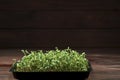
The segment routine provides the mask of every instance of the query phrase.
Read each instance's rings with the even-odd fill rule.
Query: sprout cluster
[[[76,51],[69,48],[61,50],[60,51],[57,47],[55,50],[51,50],[43,52],[42,50],[30,51],[27,50],[23,50],[21,51],[25,54],[24,55],[21,59],[22,60],[19,60],[15,63],[13,65],[14,67],[16,63],[16,68],[14,68],[14,72],[64,72],[68,71],[66,72],[78,71],[76,72],[81,71],[87,71],[89,67],[88,61],[85,56],[87,55],[83,52],[84,53],[80,53]]]

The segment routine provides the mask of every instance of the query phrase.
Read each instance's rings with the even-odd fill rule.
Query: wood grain
[[[118,48],[110,48],[104,49],[106,48],[102,49],[104,48],[99,49],[101,48],[97,49],[93,48],[94,49],[79,49],[80,52],[85,51],[87,55],[87,57],[91,64],[93,69],[92,72],[91,72],[88,80],[120,80],[120,75],[119,77],[120,73],[120,49]],[[0,80],[14,80],[14,76],[13,78],[12,73],[9,72],[10,67],[12,63],[12,58],[20,59],[20,58],[22,55],[23,54],[19,55],[16,54],[21,52],[17,49],[10,49],[8,50],[0,50],[0,54],[1,52],[5,54],[0,55],[0,61],[2,61],[3,63],[0,62]],[[9,66],[4,66],[4,64],[6,64]],[[7,58],[9,59],[6,59]]]
[[[48,30],[44,29],[39,30],[39,29],[19,29],[15,30],[0,30],[0,48],[32,48],[53,48],[57,46],[60,47],[65,47],[63,48],[70,46],[74,48],[88,48],[92,47],[101,48],[107,48],[105,47],[111,48],[115,48],[120,47],[120,35],[119,37],[120,31],[118,30],[88,30],[84,29],[80,30],[66,30],[52,29]]]
[[[0,3],[0,28],[3,29],[14,29],[18,28],[20,29],[27,28],[25,29],[34,28],[39,28],[39,29],[43,28],[47,29],[49,28],[66,29],[64,28],[71,29],[75,28],[78,29],[82,29],[80,28],[89,29],[93,29],[91,28],[98,29],[110,29],[108,28],[116,29],[120,29],[119,24],[120,26],[119,20],[120,22],[120,15],[119,17],[120,12],[120,8],[119,1],[115,0],[105,0],[107,1],[100,0],[98,1],[94,0],[88,1],[90,0],[74,0],[68,1],[62,0],[58,1],[54,0],[48,1],[50,0],[33,0],[35,1],[29,0],[22,0],[18,1],[12,0],[1,0]]]
[[[74,0],[70,1],[60,0],[33,0],[19,0],[0,0],[0,48],[25,48],[25,47],[29,48],[33,47],[34,48],[38,47],[39,48],[50,48],[56,46],[64,47],[69,46],[73,46],[73,48],[85,48],[96,47],[103,48],[107,47],[120,48],[120,35],[119,37],[120,31],[120,15],[119,17],[120,12],[120,8],[119,1],[115,0],[104,0],[106,1],[100,0],[99,1],[93,0]]]

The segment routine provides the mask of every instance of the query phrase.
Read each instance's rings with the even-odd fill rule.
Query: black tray
[[[70,78],[71,79],[72,78],[74,80],[86,80],[88,78],[89,74],[89,72],[13,72],[13,75],[15,79],[22,80],[32,80],[30,79],[37,80],[58,80],[59,79],[64,80],[68,80]]]
[[[89,67],[88,71],[84,72],[13,72],[14,67],[13,66],[10,70],[10,73],[11,71],[15,79],[22,80],[33,80],[31,79],[36,80],[59,80],[57,79],[65,80],[69,80],[67,79],[72,78],[74,80],[86,80],[88,78],[91,71],[92,69],[90,64],[90,69]]]

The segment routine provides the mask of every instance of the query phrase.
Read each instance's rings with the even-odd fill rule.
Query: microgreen
[[[41,50],[31,51],[25,50],[21,50],[24,55],[20,60],[16,61],[16,63],[14,63],[13,64],[14,67],[14,64],[16,64],[16,69],[15,67],[14,72],[55,72],[53,71],[58,72],[70,71],[68,72],[75,71],[87,71],[89,67],[88,60],[87,61],[85,52],[81,53],[80,53],[75,50],[70,49],[69,47],[66,49],[61,50],[56,47],[55,50],[49,50],[44,52]]]

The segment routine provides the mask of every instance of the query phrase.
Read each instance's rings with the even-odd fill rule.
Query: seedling
[[[75,50],[73,50],[68,47],[69,48],[61,50],[57,48],[54,49],[56,50],[51,50],[45,51],[41,50],[31,51],[25,50],[21,50],[24,55],[20,60],[16,61],[16,63],[13,63],[13,67],[14,65],[15,67],[13,71],[16,72],[67,72],[65,71],[70,72],[77,71],[77,72],[81,71],[79,72],[84,71],[82,72],[88,71],[89,67],[89,64],[87,58],[86,60],[86,56],[85,52],[81,53],[80,53]]]

